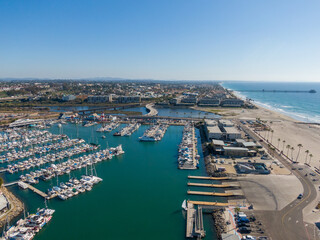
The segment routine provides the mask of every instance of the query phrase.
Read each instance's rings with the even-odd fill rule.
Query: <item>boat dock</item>
[[[194,201],[188,200],[187,203],[191,203],[195,205],[208,206],[224,207],[227,207],[231,204],[229,203],[214,202],[200,201]]]
[[[15,182],[6,183],[2,186],[7,187],[17,184],[18,184],[19,181],[13,181]]]
[[[211,196],[226,197],[231,197],[236,195],[235,193],[231,192],[224,193],[212,192],[195,191],[194,191],[188,191],[186,192],[190,195],[198,195]]]
[[[205,235],[205,233],[203,225],[203,220],[202,207],[198,205],[198,209],[195,208],[193,203],[189,202],[187,204],[187,213],[186,232],[186,237],[188,238],[192,238],[197,237],[195,238],[200,239],[204,237]]]
[[[188,179],[194,179],[209,180],[233,180],[233,178],[227,177],[215,177],[199,176],[188,176]]]
[[[239,187],[239,185],[233,184],[235,185],[231,184],[233,185],[227,184],[215,184],[199,183],[190,183],[189,181],[188,186],[206,187],[219,188],[228,188]]]
[[[36,193],[42,197],[47,198],[48,198],[48,195],[40,190],[27,183],[23,182],[26,187]]]

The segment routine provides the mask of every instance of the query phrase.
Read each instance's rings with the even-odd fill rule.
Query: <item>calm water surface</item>
[[[185,239],[185,213],[181,208],[182,201],[186,199],[216,201],[222,200],[210,197],[187,196],[187,175],[205,175],[202,157],[200,169],[196,170],[177,170],[177,147],[181,140],[183,127],[170,126],[162,141],[157,143],[139,142],[138,138],[148,126],[143,126],[130,137],[112,137],[113,132],[109,133],[99,133],[94,131],[100,126],[82,127],[70,124],[63,126],[63,133],[73,138],[80,137],[89,142],[97,142],[104,148],[122,144],[125,152],[122,156],[116,157],[109,161],[101,162],[96,165],[97,174],[104,181],[93,187],[93,191],[80,194],[68,200],[64,201],[53,199],[48,202],[48,207],[55,209],[56,211],[50,223],[36,236],[36,240],[71,239],[117,239],[121,240],[134,239]],[[26,203],[27,212],[34,213],[38,207],[44,207],[43,199],[29,190],[21,190],[16,187],[10,187],[12,191]],[[206,239],[216,239],[210,215],[205,215],[205,227],[207,235]],[[57,184],[57,178],[47,182],[41,182],[35,186],[43,191]],[[71,177],[84,175],[85,170],[79,170],[71,173]],[[6,180],[11,181],[17,179],[19,174],[6,175]],[[54,133],[59,133],[59,128],[54,125],[50,131]],[[66,175],[59,177],[58,181],[67,181],[69,176]],[[106,140],[101,138],[102,134],[107,136]],[[188,188],[192,190],[200,190],[195,188]],[[210,189],[201,188],[205,191]]]
[[[158,112],[158,116],[180,117],[184,117],[205,118],[215,118],[220,116],[213,113],[211,113],[202,111],[186,108],[157,108]],[[82,106],[68,107],[64,106],[60,107],[54,106],[50,106],[49,109],[54,112],[63,112],[79,110],[85,110],[98,108],[100,107],[94,106]],[[134,111],[141,112],[143,116],[144,115],[148,113],[145,107],[134,107],[136,108],[132,108],[124,109],[124,111]]]

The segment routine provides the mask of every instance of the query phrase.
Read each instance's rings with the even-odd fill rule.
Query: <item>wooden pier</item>
[[[40,190],[27,183],[24,182],[24,183],[28,188],[42,197],[47,198],[48,200],[48,195]]]
[[[199,201],[194,201],[188,200],[187,203],[191,203],[195,205],[208,206],[226,207],[227,207],[232,204],[227,203],[215,202]]]
[[[190,195],[197,195],[212,196],[227,197],[235,196],[235,194],[231,192],[225,193],[210,192],[194,191],[188,191],[186,192]]]
[[[194,179],[209,180],[230,180],[233,178],[225,177],[215,177],[199,176],[188,176],[189,179]]]
[[[192,238],[197,237],[195,238],[200,239],[204,237],[205,235],[204,227],[203,224],[203,220],[202,207],[200,206],[199,205],[197,210],[192,203],[188,202],[187,205],[187,210],[186,229],[186,237],[188,238]]]
[[[206,187],[217,188],[226,188],[239,187],[239,185],[222,184],[215,184],[199,183],[190,183],[189,181],[188,186]]]

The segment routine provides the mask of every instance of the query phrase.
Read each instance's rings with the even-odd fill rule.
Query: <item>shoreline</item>
[[[2,230],[6,223],[11,221],[21,214],[24,208],[22,201],[17,197],[13,194],[14,193],[5,187],[3,185],[1,188],[1,191],[5,196],[8,201],[10,208],[7,212],[1,215],[0,220],[0,227]]]
[[[267,103],[262,102],[260,101],[254,100],[250,103],[257,107],[260,107],[270,111],[273,111],[279,114],[282,114],[296,121],[308,123],[320,123],[320,121],[310,121],[308,116],[300,116],[300,118],[297,114],[289,112],[281,108],[277,108],[272,106]],[[236,90],[226,87],[221,84],[220,84],[222,87],[226,89],[231,91],[236,97],[245,101],[245,100],[250,97],[247,96],[242,94]],[[299,113],[298,113],[299,115],[301,114]]]

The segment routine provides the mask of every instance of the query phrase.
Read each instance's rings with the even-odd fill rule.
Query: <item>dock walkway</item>
[[[188,186],[206,187],[217,188],[226,188],[239,187],[239,185],[222,184],[215,184],[199,183],[190,183],[189,181]]]
[[[48,198],[48,195],[40,190],[27,183],[24,182],[24,183],[28,188],[42,197],[47,198]]]
[[[15,182],[6,183],[2,186],[7,187],[17,184],[18,184],[19,181],[13,181]]]
[[[194,179],[209,180],[229,180],[233,178],[227,177],[214,177],[198,176],[188,176],[189,179]]]
[[[199,201],[193,201],[189,200],[186,202],[191,203],[195,205],[208,206],[226,207],[227,207],[232,204],[227,203],[215,202]]]
[[[228,197],[235,196],[235,194],[231,192],[225,193],[210,192],[194,191],[188,191],[186,192],[190,195],[197,195],[212,196],[224,197]]]

